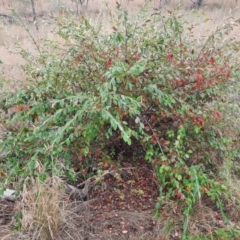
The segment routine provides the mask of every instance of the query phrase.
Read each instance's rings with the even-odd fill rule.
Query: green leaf
[[[146,60],[143,60],[138,62],[133,66],[131,67],[127,73],[130,75],[139,75],[143,72],[145,71],[146,67]]]
[[[121,134],[122,137],[125,142],[129,144],[127,145],[131,145],[131,138],[127,132],[122,131]]]

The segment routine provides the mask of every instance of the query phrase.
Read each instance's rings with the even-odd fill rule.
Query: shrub
[[[74,167],[84,174],[93,161],[97,160],[99,168],[113,161],[120,161],[121,156],[136,159],[144,157],[154,165],[156,173],[161,185],[159,201],[156,206],[156,216],[160,215],[162,206],[168,199],[184,203],[183,212],[186,216],[184,230],[187,230],[188,216],[192,213],[194,204],[203,195],[207,195],[215,202],[224,215],[222,196],[227,193],[226,188],[216,177],[218,165],[227,158],[233,157],[232,139],[224,135],[224,116],[217,104],[224,100],[225,91],[232,82],[232,71],[238,66],[233,54],[238,44],[230,40],[223,43],[223,36],[231,31],[231,24],[227,24],[211,35],[197,42],[193,35],[193,26],[184,23],[176,13],[170,12],[165,17],[156,12],[150,15],[143,9],[134,20],[130,20],[128,13],[118,6],[119,14],[112,19],[112,32],[104,36],[102,26],[96,26],[84,17],[77,21],[59,23],[57,34],[64,40],[64,44],[54,41],[46,41],[43,46],[37,46],[41,53],[36,58],[24,49],[21,54],[28,62],[24,69],[28,77],[26,85],[18,92],[12,95],[1,96],[3,111],[14,110],[9,119],[11,125],[18,123],[18,128],[13,128],[12,132],[2,144],[7,154],[2,164],[4,177],[10,181],[17,177],[23,179],[30,175],[38,176],[43,182],[50,175],[65,175],[72,180],[76,178]],[[45,172],[38,170],[44,168]]]

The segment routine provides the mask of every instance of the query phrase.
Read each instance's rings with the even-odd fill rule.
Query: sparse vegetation
[[[105,33],[103,24],[97,24],[86,16],[82,16],[76,20],[66,13],[61,12],[52,34],[58,37],[53,40],[36,41],[24,21],[19,21],[28,33],[35,49],[34,53],[19,45],[17,51],[22,57],[25,63],[22,67],[25,78],[16,91],[3,91],[0,97],[1,123],[11,134],[6,134],[0,144],[1,153],[0,176],[2,190],[12,185],[19,192],[20,204],[16,212],[15,226],[31,239],[84,239],[91,235],[91,239],[108,239],[113,238],[114,226],[110,223],[98,232],[96,227],[97,219],[109,219],[100,209],[99,204],[90,202],[97,196],[110,209],[128,206],[124,209],[135,209],[134,198],[140,210],[149,210],[143,203],[149,197],[149,206],[155,205],[154,211],[148,219],[150,222],[148,230],[140,224],[134,231],[142,234],[142,239],[239,239],[238,220],[240,215],[239,196],[239,148],[238,144],[239,132],[239,107],[237,101],[238,78],[240,73],[238,68],[240,43],[231,36],[233,29],[239,26],[239,21],[229,18],[214,31],[206,36],[196,37],[195,32],[198,26],[188,22],[179,10],[163,12],[149,9],[148,5],[140,9],[138,14],[131,16],[118,2],[116,12],[109,11],[111,30]],[[73,201],[72,196],[66,196],[64,182],[71,183],[84,188],[85,194],[81,199],[81,204],[87,204],[83,214],[74,212],[75,204],[66,204]],[[114,238],[118,239],[140,239],[139,235],[132,235],[124,216],[121,222],[121,229]],[[108,191],[104,201],[101,192]],[[2,78],[3,83],[7,81],[7,75]],[[85,217],[96,215],[96,219]]]

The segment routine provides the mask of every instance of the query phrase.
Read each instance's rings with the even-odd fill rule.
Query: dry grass
[[[23,191],[21,195],[22,198],[20,203],[18,204],[18,208],[21,212],[23,216],[21,222],[23,235],[24,233],[28,236],[33,240],[52,239],[83,239],[81,232],[81,226],[80,229],[78,223],[83,223],[81,220],[82,216],[80,214],[76,216],[76,213],[68,200],[68,196],[65,195],[65,192],[62,186],[62,182],[59,178],[55,177],[51,179],[48,179],[43,183],[38,180],[28,180],[24,186]],[[79,206],[84,207],[82,202]]]
[[[21,203],[19,207],[22,211],[23,215],[22,224],[23,231],[27,230],[32,233],[33,239],[54,239],[54,236],[61,226],[64,221],[61,210],[66,206],[61,206],[62,198],[60,189],[61,187],[61,181],[56,178],[55,179],[49,180],[43,184],[36,180],[30,179],[31,189],[26,183],[22,193],[22,199]]]
[[[48,179],[43,183],[38,180],[28,179],[24,185],[24,188],[21,194],[21,198],[15,206],[15,216],[17,211],[22,214],[21,225],[22,223],[22,229],[21,234],[13,230],[14,220],[5,226],[1,226],[0,233],[0,240],[7,240],[21,239],[42,240],[81,240],[85,239],[120,240],[120,239],[143,240],[148,239],[150,240],[163,239],[164,235],[163,231],[155,226],[159,225],[151,219],[153,215],[152,211],[139,212],[127,211],[120,211],[118,210],[107,212],[102,209],[94,209],[90,206],[92,201],[82,202],[75,202],[70,200],[62,187],[62,180],[56,177]],[[122,231],[126,225],[127,232]]]
[[[27,179],[20,199],[15,206],[15,210],[11,215],[21,212],[22,216],[21,222],[22,226],[22,232],[18,233],[12,228],[14,221],[9,220],[8,225],[1,226],[0,235],[1,240],[29,239],[34,240],[81,240],[85,239],[100,240],[121,240],[125,239],[138,240],[161,240],[180,239],[182,232],[182,227],[184,220],[184,216],[182,213],[181,204],[174,201],[170,201],[161,208],[161,218],[157,220],[153,220],[153,211],[148,211],[138,212],[113,210],[108,212],[104,209],[95,209],[92,204],[96,199],[90,200],[86,202],[76,202],[69,199],[63,187],[63,182],[59,177],[49,178],[43,183],[35,179]],[[209,197],[205,197],[195,204],[193,214],[189,219],[188,232],[193,236],[211,237],[212,229],[228,229],[234,224],[237,226],[240,212],[231,200],[231,205],[226,203],[227,212],[231,219],[230,225],[226,225],[214,203]],[[238,187],[235,197],[239,199],[239,183],[237,184],[231,184],[231,188]],[[125,226],[127,230],[124,233]]]

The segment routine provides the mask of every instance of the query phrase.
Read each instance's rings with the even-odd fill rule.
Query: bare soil
[[[141,239],[145,240],[168,239],[180,239],[182,234],[183,216],[181,206],[181,202],[173,201],[166,205],[161,207],[160,211],[162,218],[158,220],[153,218],[154,214],[154,208],[159,196],[159,184],[153,170],[152,165],[142,159],[136,162],[132,161],[123,161],[120,167],[116,168],[116,175],[106,174],[103,179],[90,190],[87,198],[82,201],[77,200],[70,197],[66,200],[76,221],[74,222],[75,236],[77,230],[78,239],[89,240],[101,239],[104,240],[112,239],[116,240],[125,239],[133,240]],[[209,198],[205,197],[195,205],[194,213],[189,224],[189,230],[193,235],[200,236],[211,236],[214,229],[227,228],[223,218],[213,202]],[[18,203],[4,201],[0,203],[0,228],[7,231],[0,231],[0,240],[23,239],[34,239],[32,233],[25,232],[21,233],[16,233],[13,226],[15,226],[14,217],[21,211],[17,209]],[[76,239],[71,237],[71,229],[66,236],[66,231],[59,230],[59,235],[55,239]],[[230,221],[232,227],[237,221],[236,213]],[[75,186],[79,186],[81,182],[75,182]],[[168,227],[173,230],[168,232]],[[233,207],[229,206],[230,210]]]

